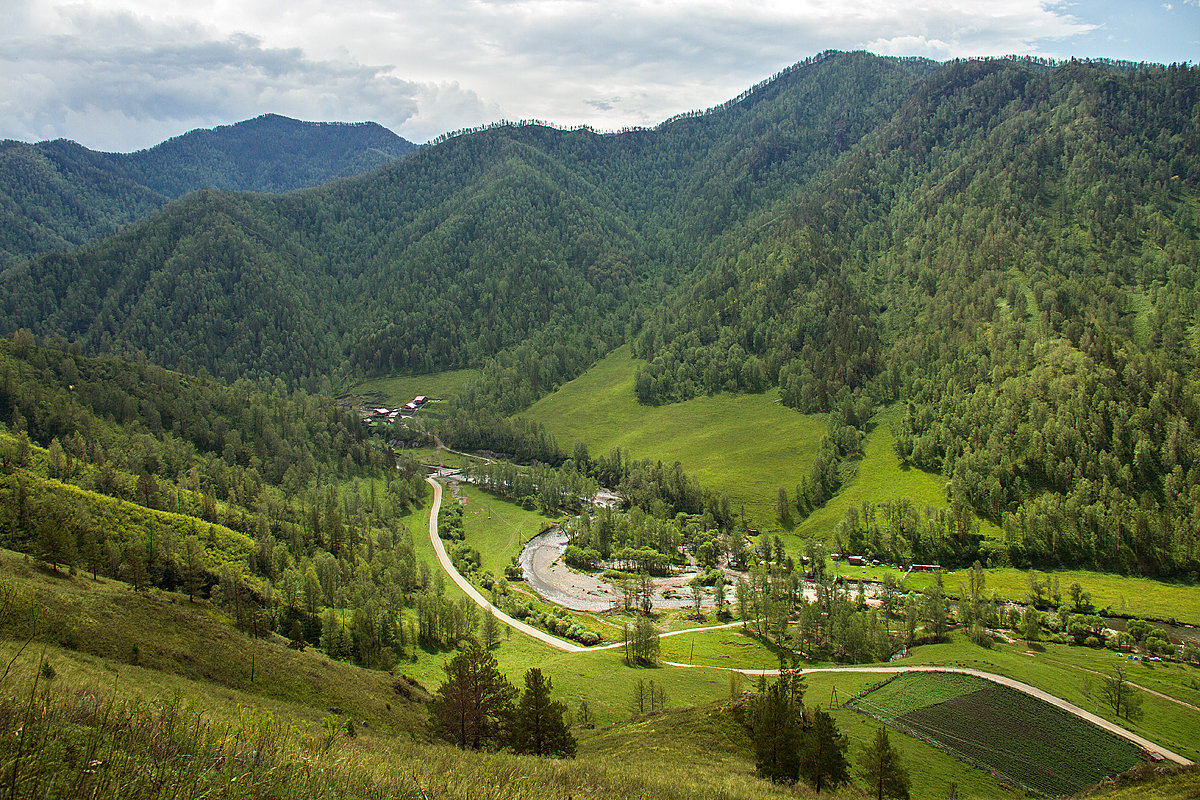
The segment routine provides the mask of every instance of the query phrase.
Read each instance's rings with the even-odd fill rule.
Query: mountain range
[[[341,124],[301,122],[271,113],[232,125],[192,131],[145,150],[129,153],[96,152],[66,139],[29,144],[10,140],[0,141],[0,230],[5,231],[0,246],[0,267],[22,258],[98,239],[186,194],[204,188],[265,192],[282,192],[366,172],[413,151],[417,147],[375,123]]]
[[[810,413],[903,401],[897,451],[905,461],[946,475],[956,498],[1005,528],[1007,557],[1175,574],[1200,567],[1195,542],[1200,521],[1200,464],[1196,464],[1197,268],[1200,258],[1200,68],[1012,58],[935,62],[833,52],[803,61],[719,107],[618,134],[501,124],[451,137],[364,175],[285,194],[194,193],[98,242],[21,262],[0,273],[0,330],[66,337],[88,351],[142,352],[150,360],[222,377],[278,378],[321,391],[352,377],[482,366],[482,377],[462,398],[474,408],[513,414],[625,341],[642,361],[635,388],[643,403],[667,403],[710,392],[779,390],[785,404]],[[803,490],[817,501],[838,480],[831,472]]]

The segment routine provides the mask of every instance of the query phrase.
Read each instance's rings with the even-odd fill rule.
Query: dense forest
[[[488,376],[475,394],[481,404],[514,411],[574,375],[625,338],[629,321],[659,299],[711,239],[771,208],[844,155],[861,137],[893,114],[931,62],[880,59],[863,54],[832,54],[804,62],[737,100],[707,114],[683,116],[653,129],[603,136],[587,130],[563,131],[535,125],[495,127],[445,140],[368,175],[281,197],[204,193],[172,205],[154,219],[93,246],[15,266],[0,276],[7,298],[0,309],[0,329],[60,333],[92,350],[142,350],[157,364],[205,369],[224,378],[279,376],[317,391],[326,376],[415,372],[486,363]]]
[[[174,199],[203,188],[267,192],[282,192],[368,172],[414,150],[416,146],[374,123],[345,124],[309,123],[270,114],[228,126],[192,131],[145,150],[129,153],[95,152],[67,139],[30,144],[8,140],[0,142],[0,268],[23,258],[87,242],[115,232],[119,227],[143,218]]]
[[[109,356],[89,357],[61,341],[39,348],[27,331],[0,342],[0,413],[7,422],[0,430],[0,546],[32,554],[54,566],[126,580],[140,591],[152,586],[208,597],[229,610],[239,627],[256,636],[274,631],[290,638],[296,647],[319,643],[329,655],[373,667],[389,667],[414,647],[458,640],[476,619],[474,608],[447,601],[427,565],[417,561],[405,517],[428,493],[416,462],[388,453],[367,438],[359,420],[326,398],[285,390],[281,382],[223,384]]]
[[[285,195],[195,194],[97,244],[17,264],[1,273],[0,328],[62,336],[87,352],[141,353],[150,362],[227,380],[273,381],[319,394],[357,376],[480,366],[480,376],[442,423],[446,440],[561,465],[567,456],[537,431],[505,420],[625,340],[643,361],[634,388],[643,403],[667,403],[713,392],[778,390],[786,406],[831,414],[830,430],[793,502],[800,516],[821,505],[840,485],[840,463],[855,457],[872,408],[900,402],[895,448],[902,461],[946,475],[953,512],[944,520],[917,512],[894,517],[900,529],[842,526],[859,541],[899,541],[899,550],[1018,566],[1085,566],[1156,575],[1188,575],[1199,571],[1200,465],[1196,465],[1197,266],[1200,256],[1200,68],[1011,58],[937,63],[847,52],[807,59],[720,107],[617,134],[505,124],[459,133],[367,175]],[[1003,542],[983,541],[963,523],[966,508],[999,526]]]
[[[754,391],[778,384],[784,402],[806,411],[828,411],[845,388],[879,402],[903,401],[896,448],[902,459],[949,477],[951,497],[1004,527],[1005,542],[996,563],[1087,566],[1155,574],[1196,573],[1200,477],[1193,460],[1198,411],[1193,381],[1200,347],[1196,334],[1196,266],[1200,252],[1200,127],[1200,69],[1179,67],[1118,70],[1102,64],[1068,63],[1053,69],[1022,63],[970,62],[946,65],[839,167],[807,190],[790,222],[767,242],[746,241],[699,271],[695,285],[648,319],[632,341],[649,363],[636,383],[643,401],[662,402],[720,389]]]

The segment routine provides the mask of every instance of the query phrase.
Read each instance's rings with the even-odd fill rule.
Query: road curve
[[[494,614],[497,619],[536,639],[565,652],[576,652],[605,650],[623,647],[625,643],[619,642],[589,647],[585,647],[554,636],[514,618],[498,609],[458,572],[450,560],[438,532],[437,520],[442,500],[443,490],[441,484],[432,478],[426,478],[427,482],[434,488],[434,499],[430,515],[429,528],[429,535],[443,569],[459,587],[471,597],[481,608]],[[740,626],[740,621],[726,624],[687,629],[660,634],[660,638],[701,631],[721,629]]]
[[[889,674],[908,672],[951,672],[971,675],[1003,685],[1037,698],[1088,721],[1164,758],[1183,765],[1193,765],[1193,761],[1160,746],[1128,730],[1034,686],[1001,675],[966,668],[925,665],[902,666],[818,667],[797,670],[801,674],[828,672],[839,673],[851,673],[855,672]],[[554,636],[508,615],[498,609],[455,569],[438,534],[437,520],[443,493],[442,485],[432,478],[426,478],[434,491],[434,499],[430,515],[429,534],[442,568],[462,590],[486,611],[491,611],[497,619],[536,639],[565,652],[578,652],[613,649],[624,646],[622,642],[592,647],[584,647]],[[662,662],[672,667],[717,669],[740,672],[748,676],[779,675],[779,669],[761,670],[743,669],[671,662]],[[723,625],[674,631],[660,636],[669,636],[739,626],[740,621]]]
[[[947,672],[971,675],[1020,691],[1068,712],[1126,739],[1147,751],[1158,754],[1167,759],[1186,766],[1193,766],[1194,762],[1122,727],[1087,711],[1065,700],[1033,686],[1002,675],[966,668],[930,665],[913,665],[907,666],[816,667],[797,670],[800,674],[828,672],[839,673],[851,673],[855,672],[889,674],[909,672]],[[718,667],[751,676],[778,675],[780,670],[739,670]],[[684,667],[694,667],[701,666],[672,662],[664,662],[671,666]]]
[[[427,482],[434,488],[434,498],[429,521],[429,534],[442,568],[462,590],[470,596],[481,608],[494,614],[497,619],[526,634],[555,648],[568,652],[578,652],[585,648],[554,636],[531,626],[506,614],[495,607],[468,581],[455,569],[438,534],[437,522],[443,491],[441,484],[431,478],[426,478]]]

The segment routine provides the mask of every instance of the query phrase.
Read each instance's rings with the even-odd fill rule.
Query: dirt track
[[[1001,675],[965,668],[918,665],[906,666],[879,666],[812,668],[797,670],[802,674],[827,672],[844,673],[854,672],[887,674],[909,672],[950,672],[972,675],[1025,693],[1071,713],[1136,744],[1149,752],[1156,753],[1167,759],[1183,765],[1193,765],[1192,760],[1168,750],[1116,724],[1095,715],[1063,699],[1025,683]],[[748,675],[779,675],[779,670],[737,670]],[[671,666],[686,667],[698,666],[665,661]]]
[[[887,674],[912,671],[953,672],[973,675],[1025,693],[1058,707],[1128,740],[1148,751],[1183,765],[1193,765],[1192,761],[1119,726],[1038,688],[1004,676],[965,668],[914,665],[905,666],[819,667],[799,670],[801,674],[824,672],[859,672]],[[480,607],[495,614],[499,620],[540,641],[567,652],[614,649],[623,646],[621,642],[589,648],[580,646],[554,636],[513,618],[497,609],[485,598],[453,567],[437,532],[437,520],[442,498],[442,487],[436,480],[426,478],[434,490],[434,500],[429,523],[429,534],[443,569]],[[672,662],[662,662],[670,666],[686,668],[716,669],[740,672],[749,676],[778,675],[779,670],[761,670],[739,669]],[[662,635],[667,636],[738,626],[740,622],[723,625],[677,631]]]

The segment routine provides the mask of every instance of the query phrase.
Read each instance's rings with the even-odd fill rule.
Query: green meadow
[[[496,576],[502,575],[505,567],[515,555],[519,555],[525,543],[555,523],[555,519],[494,496],[469,484],[460,484],[459,491],[465,501],[463,520],[466,543],[480,551],[482,569],[491,571]]]
[[[1038,580],[1056,579],[1064,602],[1070,604],[1069,586],[1077,582],[1090,596],[1096,609],[1106,609],[1114,615],[1136,617],[1200,625],[1200,585],[1179,581],[1161,581],[1138,576],[1128,576],[1082,570],[1056,570],[1051,572],[1033,571]],[[1003,599],[1024,602],[1030,594],[1029,571],[1010,568],[986,569],[986,594],[996,593]],[[947,572],[942,578],[948,594],[957,595],[960,584],[966,586],[969,582],[968,569]],[[913,573],[905,582],[906,588],[923,588],[935,581],[932,575]],[[844,572],[854,575],[854,568],[843,567]]]
[[[624,346],[612,352],[585,373],[534,404],[524,415],[540,422],[568,449],[575,440],[584,442],[594,456],[619,446],[635,457],[679,462],[706,487],[728,492],[735,511],[744,511],[748,528],[776,530],[780,527],[775,508],[778,489],[783,486],[792,498],[797,484],[806,473],[826,428],[823,415],[803,415],[782,405],[773,390],[760,394],[720,394],[662,406],[641,406],[634,395],[634,376],[638,363]],[[848,507],[905,496],[918,506],[946,506],[945,479],[941,476],[901,464],[894,451],[890,423],[899,409],[891,406],[876,415],[865,441],[863,457],[842,489],[828,502],[794,527],[792,547],[798,547],[798,539],[831,536]],[[986,535],[998,535],[996,526],[981,520]]]
[[[475,369],[461,369],[426,374],[382,377],[365,380],[348,388],[347,392],[360,395],[368,399],[393,406],[401,405],[420,395],[436,398],[445,399],[453,396],[464,389],[480,372]]]
[[[893,448],[894,439],[889,425],[898,410],[893,406],[875,415],[871,422],[872,426],[863,444],[863,455],[852,478],[846,482],[835,496],[794,527],[793,533],[802,538],[826,538],[835,531],[847,508],[860,505],[865,501],[875,503],[903,496],[910,498],[917,507],[947,505],[945,493],[945,479],[939,475],[901,464]]]
[[[860,506],[864,502],[877,503],[900,497],[908,497],[918,509],[927,506],[938,507],[947,506],[945,478],[939,474],[927,472],[901,463],[893,448],[894,438],[890,426],[900,409],[892,405],[876,414],[863,444],[863,457],[857,464],[853,475],[829,501],[794,527],[793,534],[802,539],[813,538],[826,539],[832,535],[848,508]],[[1001,533],[993,523],[980,519],[981,531],[988,536],[997,536]]]
[[[639,405],[634,394],[634,375],[638,362],[630,356],[627,346],[615,350],[582,375],[536,403],[522,415],[541,422],[568,450],[576,440],[586,444],[593,455],[605,454],[619,446],[635,458],[679,462],[707,488],[728,491],[734,512],[744,511],[749,527],[763,528],[776,525],[774,508],[778,487],[785,486],[790,493],[807,470],[826,427],[823,416],[801,414],[782,405],[775,391],[758,394],[720,394],[662,406]]]

